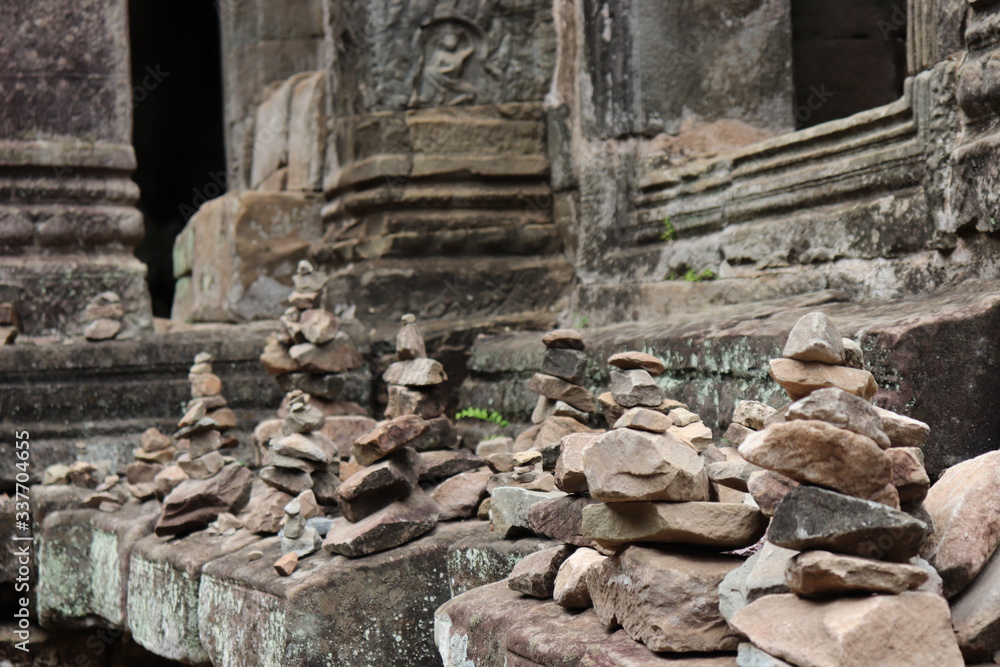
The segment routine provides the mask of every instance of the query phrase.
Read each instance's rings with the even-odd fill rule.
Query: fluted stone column
[[[9,0],[4,7],[4,36],[0,43],[0,296],[0,301],[17,301],[26,333],[78,333],[82,326],[82,312],[89,298],[109,289],[119,293],[126,311],[125,331],[147,328],[152,324],[144,266],[132,254],[143,233],[143,219],[136,206],[140,192],[130,177],[136,165],[131,140],[133,103],[130,77],[127,0]]]

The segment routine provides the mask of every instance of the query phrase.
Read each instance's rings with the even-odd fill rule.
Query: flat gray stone
[[[928,528],[925,523],[881,503],[856,498],[816,487],[800,486],[788,493],[778,506],[768,532],[768,539],[778,545],[799,550],[820,549],[881,560],[905,562],[918,554]]]
[[[766,540],[761,549],[750,557],[742,564],[727,574],[719,586],[720,611],[726,620],[730,621],[736,612],[764,595],[787,593],[788,588],[785,574],[788,560],[800,552],[778,546]]]
[[[844,360],[844,350],[842,337],[827,315],[819,312],[813,312],[804,316],[797,321],[790,332],[782,353],[784,357],[801,361],[811,361],[832,364],[841,364]]]
[[[658,407],[663,402],[664,396],[663,392],[648,371],[639,369],[625,371],[615,370],[611,371],[610,393],[617,404],[625,408],[640,406],[649,407]]]
[[[541,369],[541,373],[547,374],[577,385],[582,385],[584,381],[587,361],[586,354],[577,350],[561,348],[552,348],[546,350]]]

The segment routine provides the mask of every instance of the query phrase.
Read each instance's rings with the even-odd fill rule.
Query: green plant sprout
[[[456,421],[465,418],[471,418],[485,421],[496,424],[502,427],[507,427],[510,423],[500,413],[494,410],[488,410],[484,408],[478,408],[470,407],[459,411],[455,416]]]
[[[697,273],[692,269],[690,269],[684,274],[683,279],[687,282],[701,282],[715,279],[715,274],[712,270],[708,269],[703,270],[701,273]]]
[[[660,236],[660,240],[667,241],[674,240],[676,237],[676,230],[673,224],[668,217],[663,218],[663,229]]]
[[[699,273],[692,269],[688,269],[684,274],[680,275],[672,270],[665,276],[665,280],[671,281],[680,280],[695,283],[705,281],[710,281],[716,279],[716,274],[710,269],[705,269]]]

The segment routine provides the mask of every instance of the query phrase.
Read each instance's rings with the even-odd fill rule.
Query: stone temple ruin
[[[648,0],[401,0],[194,0],[163,5],[121,0],[8,0],[0,46],[0,514],[0,666],[91,665],[566,667],[1000,665],[1000,169],[1000,4],[994,0],[667,2]]]

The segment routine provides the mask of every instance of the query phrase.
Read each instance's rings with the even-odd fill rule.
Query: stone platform
[[[723,654],[669,655],[655,653],[632,639],[622,630],[612,631],[601,623],[592,608],[581,612],[567,610],[548,600],[530,598],[509,589],[506,582],[501,581],[469,591],[444,604],[435,614],[435,636],[445,667],[583,667],[650,667],[679,664],[685,667],[732,667],[736,665],[735,655]]]
[[[406,666],[441,664],[433,638],[434,611],[455,594],[505,578],[520,558],[554,543],[537,537],[507,542],[491,535],[488,522],[472,521],[439,524],[434,531],[402,547],[355,560],[321,551],[304,558],[291,576],[279,577],[272,567],[280,555],[278,537],[253,535],[244,529],[226,537],[201,531],[177,540],[151,535],[160,508],[154,500],[109,514],[87,509],[54,511],[45,516],[39,528],[37,608],[41,625],[48,631],[111,629],[124,632],[136,643],[157,656],[188,664],[239,666],[257,665]]]
[[[707,302],[662,316],[580,329],[586,341],[589,360],[586,385],[596,393],[606,391],[609,384],[608,355],[625,350],[640,350],[658,356],[668,369],[658,380],[668,396],[687,403],[720,438],[728,425],[737,399],[753,399],[779,406],[791,402],[767,374],[768,360],[779,356],[787,334],[798,318],[813,310],[827,313],[844,336],[858,340],[880,388],[873,401],[878,405],[924,421],[931,426],[931,439],[924,447],[927,469],[933,478],[950,465],[1000,447],[1000,396],[993,390],[1000,378],[1000,343],[995,334],[1000,322],[1000,281],[972,281],[923,299],[861,304],[849,302],[843,293],[831,290],[771,301],[717,305]],[[496,409],[513,422],[526,420],[537,399],[526,388],[527,381],[541,364],[544,351],[539,332],[513,332],[475,341],[469,363],[469,375],[460,391],[459,404]],[[689,295],[676,297],[694,300],[701,284],[686,284]]]
[[[31,446],[30,475],[37,482],[48,465],[84,460],[95,462],[106,460],[121,468],[132,460],[142,431],[154,425],[169,434],[173,432],[184,401],[191,397],[187,373],[195,354],[205,350],[216,356],[215,368],[223,383],[223,391],[240,422],[235,434],[246,444],[257,422],[273,415],[284,393],[262,369],[257,358],[274,323],[257,323],[238,327],[215,325],[141,336],[133,339],[94,343],[83,341],[41,344],[21,343],[0,348],[0,424],[5,432],[29,431]],[[0,490],[12,490],[15,473],[13,456],[0,461]]]

